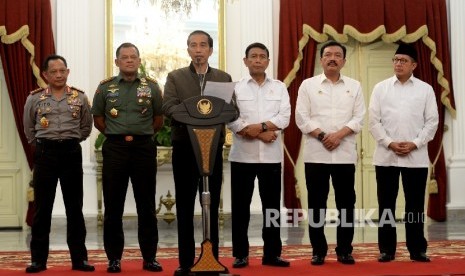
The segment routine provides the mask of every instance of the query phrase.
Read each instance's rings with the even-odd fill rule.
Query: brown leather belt
[[[151,135],[106,135],[106,138],[110,141],[123,141],[127,142],[138,141],[142,141],[150,139],[153,136]]]

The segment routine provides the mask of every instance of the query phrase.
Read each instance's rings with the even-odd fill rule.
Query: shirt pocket
[[[354,108],[356,99],[354,94],[349,91],[348,91],[338,96],[336,101],[333,105],[332,107],[334,111],[333,118],[342,125],[338,125],[337,127],[340,127],[347,122],[347,118],[351,118],[354,116],[353,113]]]
[[[152,117],[153,115],[152,106],[153,100],[151,97],[145,96],[143,97],[137,97],[137,100],[136,100],[139,112],[140,112],[141,116],[148,116]]]
[[[52,105],[48,102],[44,102],[39,104],[36,106],[36,112],[37,118],[48,117],[46,116],[51,114],[53,110]]]
[[[265,111],[270,114],[275,114],[279,112],[282,98],[282,95],[274,93],[267,93],[264,98],[265,102]]]
[[[69,104],[68,106],[68,110],[71,114],[71,116],[75,119],[80,117],[82,106],[82,104]]]
[[[144,97],[137,97],[137,105],[141,106],[150,107],[152,104],[152,98],[147,96],[142,96]]]
[[[118,97],[107,97],[106,102],[106,111],[109,111],[114,108],[121,106],[121,99]]]
[[[418,123],[422,124],[424,121],[424,116],[426,99],[421,95],[414,93],[408,94],[410,95],[405,95],[400,104],[400,108],[404,117],[408,118],[409,124],[413,125],[417,125]]]
[[[256,102],[253,95],[247,94],[238,94],[237,96],[236,94],[236,99],[237,105],[239,109],[239,112],[245,114],[245,113],[249,113],[254,111],[257,109]]]

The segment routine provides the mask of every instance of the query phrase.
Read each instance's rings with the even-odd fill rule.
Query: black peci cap
[[[416,61],[417,61],[417,52],[415,48],[409,44],[401,43],[395,53],[396,54],[402,54],[410,56],[410,57]]]

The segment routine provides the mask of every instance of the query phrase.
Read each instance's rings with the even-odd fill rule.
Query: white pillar
[[[271,61],[266,73],[273,77],[274,65],[277,64],[277,58],[274,54],[273,27],[273,0],[256,0],[252,1],[238,0],[233,1],[226,1],[226,17],[225,21],[226,33],[226,48],[227,72],[231,73],[234,81],[236,81],[248,74],[248,70],[245,66],[242,59],[245,55],[245,50],[248,45],[255,42],[259,42],[264,44],[269,49]]]
[[[465,18],[463,15],[465,12],[465,1],[461,0],[449,0],[450,26],[450,36],[452,72],[453,85],[455,101],[457,109],[456,119],[452,121],[452,154],[449,160],[448,171],[449,188],[448,193],[448,202],[447,206],[448,210],[465,210],[465,185],[462,184],[465,177],[465,145],[464,141],[465,133],[465,113],[462,107],[465,106],[465,96],[463,92],[465,89],[465,81],[462,74],[465,70],[465,65],[463,62],[465,59],[465,52],[463,46],[465,43]],[[453,211],[448,213],[455,216]]]
[[[266,71],[269,76],[276,78],[274,74],[274,66],[277,65],[277,55],[274,55],[274,43],[273,18],[274,0],[232,0],[230,1],[225,1],[226,16],[225,17],[225,35],[226,41],[225,45],[226,59],[226,71],[231,74],[233,81],[237,81],[248,75],[248,71],[243,62],[246,47],[252,43],[257,42],[263,43],[268,49],[270,53],[270,64]],[[225,213],[230,209],[230,169],[227,160],[225,164],[224,175],[223,196]],[[258,188],[255,188],[251,205],[251,213],[261,214],[261,203],[258,192]]]
[[[69,0],[65,1],[55,1],[55,18],[56,26],[54,26],[56,46],[56,53],[63,56],[67,61],[70,72],[68,80],[68,84],[84,90],[90,101],[92,101],[95,89],[100,81],[105,78],[105,1],[79,0]],[[81,143],[83,156],[84,180],[84,213],[88,215],[97,213],[96,190],[95,157],[93,151],[93,142],[97,132],[94,128],[90,137],[85,141]],[[61,196],[61,192],[57,192],[54,211],[54,215],[64,215],[64,208]]]

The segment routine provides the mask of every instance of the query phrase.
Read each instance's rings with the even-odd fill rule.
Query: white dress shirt
[[[433,139],[437,129],[439,119],[435,95],[432,87],[428,84],[416,78],[412,75],[409,80],[403,84],[394,76],[375,85],[371,97],[369,108],[369,125],[370,131],[377,143],[373,158],[373,164],[381,166],[412,167],[429,167],[429,160],[427,146],[428,142]],[[403,142],[407,141],[415,143],[418,148],[406,156],[398,156],[391,150],[388,147],[391,142]]]
[[[245,163],[280,163],[283,159],[283,151],[281,135],[281,131],[277,131],[278,136],[274,143],[265,143],[258,139],[248,139],[236,134],[248,125],[269,121],[281,129],[286,128],[289,124],[291,109],[288,92],[285,84],[280,81],[266,77],[264,82],[260,85],[253,79],[249,76],[239,81],[235,87],[235,93],[236,101],[240,114],[238,119],[228,124],[227,127],[234,133],[233,140],[229,157],[229,161]]]
[[[357,161],[356,138],[355,134],[360,132],[363,125],[365,111],[365,104],[360,82],[340,74],[339,80],[335,83],[326,78],[325,74],[320,75],[304,80],[299,88],[296,106],[296,123],[303,134],[303,140],[304,144],[303,157],[304,162],[309,163],[344,164],[355,164]],[[354,133],[343,138],[339,146],[332,151],[328,151],[319,140],[307,134],[318,128],[327,133],[333,133],[339,130],[346,126],[351,129]]]

